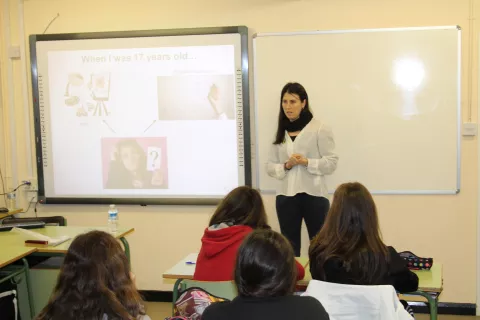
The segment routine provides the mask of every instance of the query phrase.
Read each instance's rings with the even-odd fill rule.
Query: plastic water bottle
[[[116,233],[118,229],[118,211],[115,205],[113,204],[111,205],[110,206],[108,212],[108,226],[109,232],[114,233]]]

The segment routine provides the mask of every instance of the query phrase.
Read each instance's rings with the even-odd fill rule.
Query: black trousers
[[[300,256],[301,242],[301,230],[302,220],[304,220],[307,228],[310,240],[318,233],[323,225],[330,206],[328,198],[312,196],[305,193],[301,193],[291,197],[280,195],[276,196],[276,209],[281,231],[281,232],[292,244],[296,256]]]

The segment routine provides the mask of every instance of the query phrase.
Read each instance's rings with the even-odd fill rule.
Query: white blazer
[[[311,280],[304,295],[313,297],[320,301],[330,316],[330,320],[414,320],[404,308],[399,300],[394,287],[389,285],[371,286],[348,285],[332,283],[315,280]]]
[[[329,126],[313,118],[301,131],[293,142],[287,131],[285,134],[285,141],[277,145],[272,144],[266,168],[268,175],[277,179],[277,195],[293,196],[303,192],[313,196],[327,197],[328,193],[327,187],[325,182],[324,175],[332,174],[336,170],[338,159],[338,155],[334,152],[335,146],[334,137],[332,131]],[[298,165],[287,171],[284,168],[284,164],[295,153],[304,155],[308,160],[308,167]]]

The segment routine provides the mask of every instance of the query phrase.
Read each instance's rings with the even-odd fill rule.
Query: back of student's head
[[[92,231],[75,238],[71,244],[65,258],[58,277],[56,286],[47,305],[38,316],[38,320],[102,319],[105,314],[109,320],[118,319],[135,319],[139,315],[144,314],[141,303],[141,299],[130,275],[129,262],[118,241],[109,234],[101,231]]]
[[[365,186],[357,182],[341,184],[335,191],[331,207],[327,215],[325,223],[318,235],[312,240],[309,251],[310,260],[316,260],[320,269],[326,261],[332,259],[338,259],[348,264],[353,263],[359,266],[359,275],[366,282],[371,282],[378,268],[382,267],[381,261],[387,259],[387,250],[381,238],[376,206],[372,196]]]
[[[258,191],[248,186],[242,186],[234,189],[221,201],[210,220],[209,225],[210,226],[222,223],[232,223],[236,225],[246,225],[252,227],[253,229],[260,228],[268,228],[267,216],[264,207],[262,197]]]
[[[235,269],[235,280],[238,290],[239,295],[245,297],[272,297],[289,295],[293,293],[295,287],[297,271],[293,249],[288,240],[280,234],[270,229],[258,229],[245,238],[238,251]]]

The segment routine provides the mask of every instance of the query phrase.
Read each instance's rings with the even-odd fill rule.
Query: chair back
[[[400,302],[393,286],[388,285],[372,286],[348,285],[332,283],[315,280],[311,280],[304,295],[313,297],[320,301],[329,314],[331,320],[411,320],[413,319]]]

